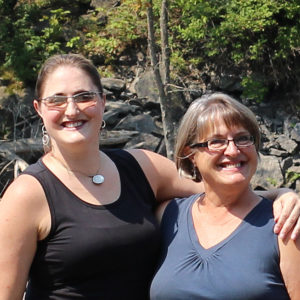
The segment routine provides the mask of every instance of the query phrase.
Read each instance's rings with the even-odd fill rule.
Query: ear
[[[103,94],[102,97],[102,101],[103,113],[104,113],[106,101],[106,94]]]
[[[33,103],[33,105],[36,111],[41,118],[42,116],[40,108],[40,102],[36,100],[34,100]]]

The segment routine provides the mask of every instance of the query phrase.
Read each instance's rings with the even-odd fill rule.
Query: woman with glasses
[[[300,241],[282,240],[273,232],[274,222],[271,202],[253,192],[250,186],[250,181],[256,170],[260,143],[259,129],[255,116],[248,108],[225,94],[217,93],[200,98],[193,102],[183,118],[179,130],[175,154],[177,167],[182,174],[204,183],[204,193],[196,194],[185,199],[176,199],[160,210],[162,237],[163,242],[160,264],[151,286],[151,300],[204,299],[221,300],[264,299],[280,300],[287,299],[300,300]]]
[[[99,135],[103,122],[105,99],[97,70],[90,61],[76,54],[55,55],[46,61],[39,74],[36,85],[36,99],[33,104],[43,123],[43,142],[46,148],[46,154],[36,163],[30,166],[9,187],[0,203],[0,300],[18,300],[22,298],[26,283],[29,277],[25,300],[40,300],[53,299],[118,300],[122,299],[139,300],[148,299],[149,288],[158,256],[159,244],[159,229],[153,213],[157,203],[176,197],[183,197],[203,191],[203,186],[178,176],[175,165],[168,159],[149,151],[141,150],[113,150],[99,151]],[[282,212],[277,230],[286,222],[283,233],[288,231],[299,217],[299,198],[293,193],[286,193],[285,207]],[[297,236],[300,226],[296,225],[293,231]],[[282,201],[276,201],[281,206]]]

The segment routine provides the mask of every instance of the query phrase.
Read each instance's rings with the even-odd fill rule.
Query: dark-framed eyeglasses
[[[102,96],[102,92],[90,91],[86,91],[73,95],[74,96],[55,95],[51,96],[41,99],[37,100],[43,102],[48,108],[59,109],[64,109],[67,107],[68,99],[71,98],[77,105],[79,109],[84,109],[95,104],[99,98],[95,97],[98,95]]]
[[[228,145],[230,141],[233,141],[237,148],[243,148],[248,147],[254,144],[255,140],[253,136],[249,135],[241,135],[232,139],[228,139],[216,138],[205,141],[207,142],[195,143],[190,145],[190,148],[198,148],[207,147],[209,150],[214,151],[221,151],[227,148]]]

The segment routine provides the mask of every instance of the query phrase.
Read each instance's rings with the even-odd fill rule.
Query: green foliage
[[[0,57],[3,57],[4,63],[1,68],[1,73],[11,70],[14,77],[12,80],[21,81],[28,83],[35,81],[38,69],[43,61],[51,55],[67,51],[69,47],[67,44],[65,33],[67,26],[72,26],[72,17],[70,11],[63,8],[51,9],[48,8],[52,1],[39,1],[20,1],[15,5],[11,5],[1,6],[0,15],[4,21],[0,23],[0,37],[3,42],[0,47]],[[73,44],[69,44],[73,47],[75,43],[73,39]]]
[[[201,57],[204,64],[208,65],[216,71],[225,70],[246,70],[247,74],[242,83],[245,88],[245,94],[253,98],[262,99],[267,90],[269,85],[273,83],[278,85],[288,78],[293,79],[294,63],[299,51],[300,41],[300,24],[299,20],[300,8],[300,1],[270,0],[230,0],[216,1],[194,0],[174,0],[172,4],[171,15],[171,29],[175,48],[182,49],[188,66],[193,59]],[[258,81],[253,79],[254,74],[261,74],[262,80]]]
[[[243,78],[241,83],[244,88],[243,92],[243,96],[246,98],[253,100],[255,100],[257,102],[262,102],[268,90],[267,88],[262,81],[252,76],[253,77],[245,77]]]
[[[275,187],[277,186],[277,181],[273,178],[269,177],[266,179],[268,183],[269,183]]]
[[[288,81],[290,83],[297,81],[299,70],[298,64],[300,44],[300,4],[298,0],[176,0],[171,0],[169,4],[169,23],[172,73],[174,77],[189,74],[191,66],[218,74],[225,71],[236,72],[242,79],[243,93],[245,97],[262,101],[270,86],[283,84]],[[146,10],[149,0],[122,0],[119,6],[89,10],[90,0],[0,0],[0,41],[0,58],[4,63],[0,68],[0,74],[8,70],[18,81],[33,82],[42,61],[54,53],[65,52],[79,52],[91,58],[95,58],[107,65],[112,65],[128,49],[138,49],[147,43],[147,29]],[[161,0],[153,0],[157,41],[159,46],[159,15]],[[109,68],[108,73],[113,72]]]
[[[287,171],[286,176],[286,178],[287,182],[292,183],[296,182],[295,181],[300,179],[300,173],[292,171]]]
[[[97,9],[98,15],[107,20],[107,24],[97,24],[94,19],[94,23],[91,19],[85,23],[86,29],[88,33],[85,36],[85,43],[82,49],[83,52],[86,52],[91,55],[92,54],[102,55],[108,63],[112,61],[128,47],[133,46],[140,40],[147,37],[146,15],[144,10],[142,10],[142,4],[135,0],[124,0],[120,6],[108,10],[105,8],[101,8]]]

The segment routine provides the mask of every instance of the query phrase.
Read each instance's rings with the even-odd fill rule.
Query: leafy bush
[[[175,43],[173,47],[183,50],[188,66],[192,58],[201,57],[204,64],[208,65],[216,71],[229,70],[243,72],[243,84],[246,88],[244,92],[252,97],[264,95],[270,84],[279,85],[288,79],[294,80],[295,62],[299,56],[300,36],[300,24],[299,20],[300,8],[299,1],[271,0],[238,0],[216,1],[192,0],[177,0],[172,2],[172,24],[171,28]],[[259,81],[252,80],[259,73],[263,79]]]
[[[293,86],[297,85],[300,71],[298,66],[300,43],[300,1],[292,0],[171,0],[169,4],[169,22],[172,71],[176,76],[189,74],[191,66],[197,69],[208,69],[217,74],[227,71],[238,74],[241,78],[245,97],[262,101],[271,86],[278,87],[288,82]],[[113,64],[128,49],[138,49],[146,45],[147,33],[146,8],[149,0],[122,0],[119,6],[104,9],[89,10],[89,0],[29,0],[12,1],[0,0],[0,38],[2,42],[0,46],[0,59],[5,62],[1,67],[0,72],[9,71],[19,80],[27,82],[33,81],[42,61],[52,54],[60,52],[78,52],[107,65]],[[161,0],[153,0],[157,29],[159,25],[158,20]],[[159,30],[157,30],[157,39],[159,44]]]

